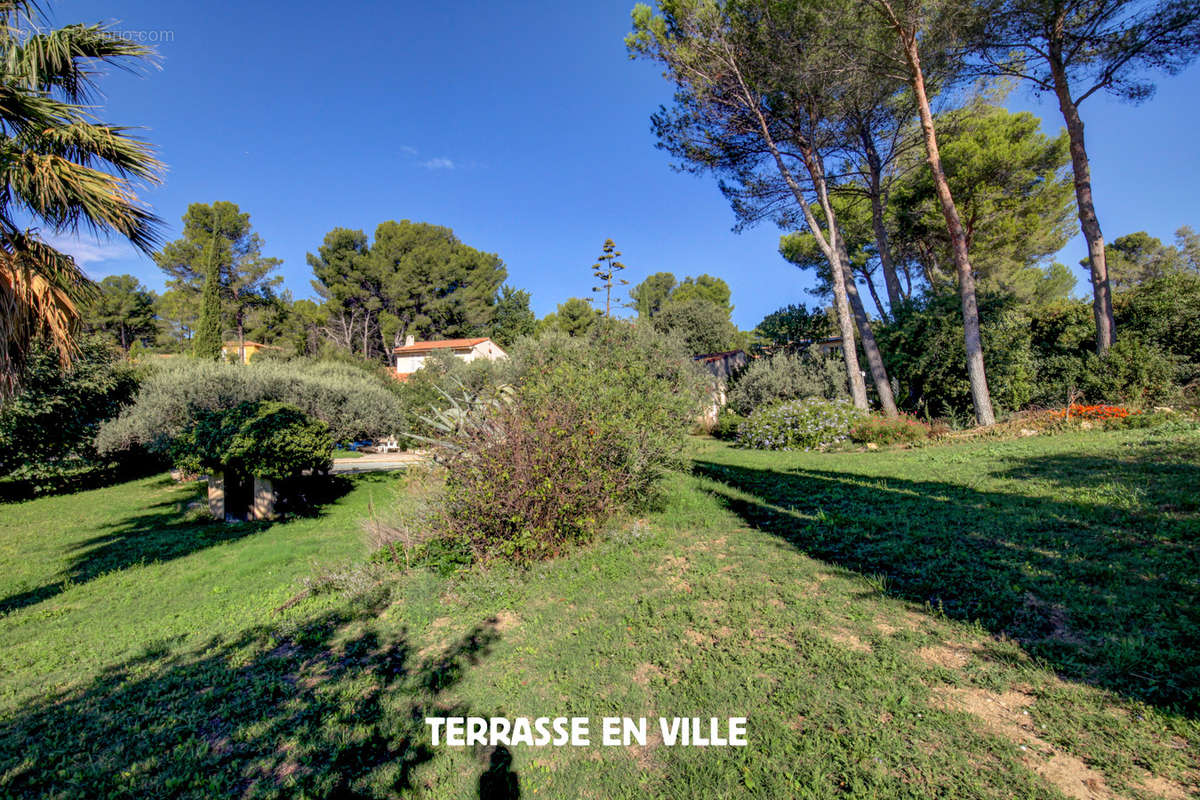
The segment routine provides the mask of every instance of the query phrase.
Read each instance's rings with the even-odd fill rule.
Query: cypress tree
[[[221,305],[220,300],[220,274],[219,263],[215,256],[216,242],[214,237],[205,276],[200,317],[194,344],[193,355],[198,358],[215,360],[220,357],[222,345]]]

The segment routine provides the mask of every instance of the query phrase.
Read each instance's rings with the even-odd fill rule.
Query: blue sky
[[[159,40],[161,68],[139,77],[116,72],[104,80],[103,120],[142,127],[169,167],[165,184],[143,194],[177,237],[188,203],[227,200],[240,204],[266,242],[265,254],[284,259],[285,284],[299,297],[311,295],[306,257],[336,225],[372,231],[380,221],[404,218],[450,226],[465,243],[504,258],[512,284],[530,290],[539,317],[571,295],[585,296],[592,285],[589,268],[606,236],[616,240],[632,284],[654,271],[721,276],[731,284],[738,327],[751,328],[769,311],[789,302],[812,303],[808,278],[777,256],[778,231],[768,225],[740,235],[730,232],[734,219],[712,178],[673,173],[667,155],[655,149],[648,116],[670,97],[670,87],[652,64],[628,61],[623,44],[633,0],[424,3],[383,2],[309,3],[64,0],[51,6],[55,24],[104,20]],[[1200,225],[1195,179],[1200,175],[1200,68],[1162,81],[1155,99],[1137,108],[1094,96],[1084,105],[1099,213],[1108,238],[1143,228],[1167,241],[1182,224]],[[158,290],[163,278],[153,262],[117,242],[68,243],[93,277],[128,272]],[[1009,106],[1037,112],[1052,133],[1061,128],[1056,109],[1018,89]],[[1087,253],[1079,236],[1059,256],[1072,267]]]

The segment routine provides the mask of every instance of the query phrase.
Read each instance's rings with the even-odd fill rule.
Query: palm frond
[[[58,91],[69,103],[89,102],[96,94],[97,64],[107,64],[130,70],[149,63],[155,54],[151,48],[116,36],[107,25],[92,25],[72,25],[45,33],[34,33],[19,43],[13,42],[5,49],[2,69],[11,81],[15,81],[24,87],[44,92]]]
[[[75,232],[83,227],[96,234],[119,233],[144,252],[151,253],[161,240],[156,217],[148,210],[140,206],[127,181],[116,175],[76,163],[57,155],[27,151],[19,151],[0,161],[0,183],[11,191],[12,200],[43,220],[53,229]]]
[[[33,337],[48,336],[65,366],[72,358],[80,304],[95,288],[70,257],[45,244],[34,231],[22,231],[16,218],[31,215],[53,230],[75,232],[82,227],[98,235],[119,234],[147,254],[160,243],[161,222],[136,196],[134,182],[157,183],[164,168],[150,146],[133,135],[130,128],[103,124],[93,118],[82,102],[94,93],[100,64],[132,68],[152,56],[152,50],[116,36],[105,25],[74,25],[44,32],[37,28],[44,17],[36,0],[0,0],[0,398],[14,392]]]
[[[27,356],[29,343],[38,336],[44,336],[56,350],[63,365],[68,367],[76,351],[75,338],[79,325],[79,307],[94,294],[94,286],[79,269],[74,260],[49,246],[32,234],[11,232],[0,236],[0,398],[15,390]]]

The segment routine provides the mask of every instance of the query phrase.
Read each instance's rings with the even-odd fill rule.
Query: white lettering
[[[432,742],[433,747],[439,745],[439,739],[441,726],[445,725],[445,718],[425,718],[425,723],[431,728]]]
[[[590,743],[588,736],[589,732],[588,728],[590,720],[586,717],[576,717],[571,719],[571,745],[579,747],[588,746]]]
[[[511,722],[505,718],[494,718],[490,718],[489,733],[490,744],[493,746],[500,744],[509,745],[509,733],[511,729]]]
[[[675,746],[679,738],[680,730],[683,722],[681,718],[675,718],[670,721],[670,727],[668,727],[668,720],[664,718],[660,718],[660,724],[664,746]]]

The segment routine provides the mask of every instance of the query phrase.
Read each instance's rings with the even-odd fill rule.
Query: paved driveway
[[[383,471],[403,469],[413,464],[425,461],[428,457],[422,454],[407,452],[400,453],[369,453],[357,458],[334,459],[331,474],[348,474],[377,471]]]

